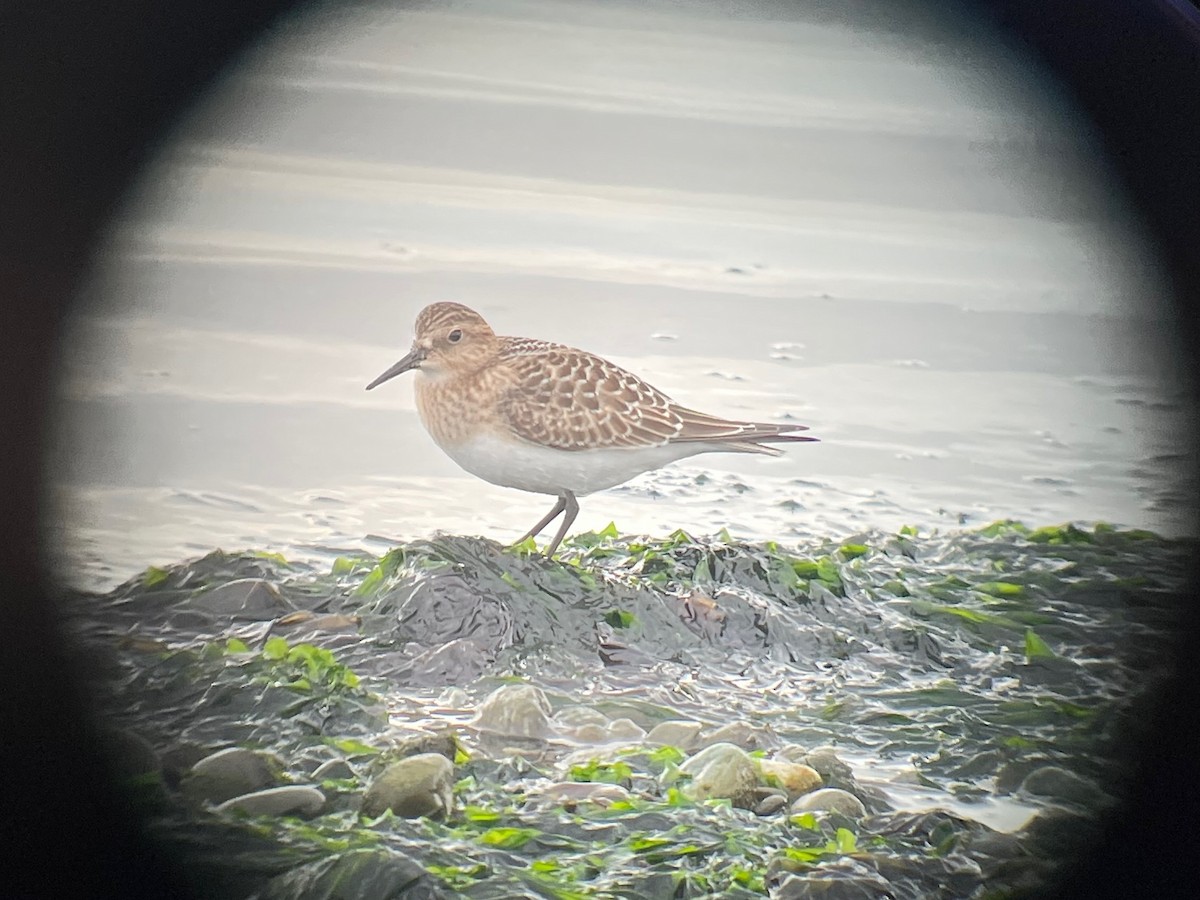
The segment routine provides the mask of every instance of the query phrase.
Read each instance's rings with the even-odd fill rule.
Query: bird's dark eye
[[[456,328],[449,332],[448,337],[449,342],[456,343],[462,339],[463,333],[461,329]]]

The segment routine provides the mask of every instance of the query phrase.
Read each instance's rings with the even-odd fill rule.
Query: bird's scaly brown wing
[[[672,440],[682,431],[682,422],[671,399],[636,376],[598,356],[558,344],[519,338],[505,338],[501,359],[514,381],[504,393],[499,404],[500,416],[514,434],[530,442],[563,450],[582,450],[594,448],[633,448],[659,446]]]

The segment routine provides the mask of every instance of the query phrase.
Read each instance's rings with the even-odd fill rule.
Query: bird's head
[[[369,390],[411,369],[416,369],[429,376],[436,377],[474,371],[482,366],[494,353],[495,334],[482,316],[464,305],[451,302],[439,302],[426,307],[419,313],[414,327],[415,335],[411,351],[369,384],[365,389]]]

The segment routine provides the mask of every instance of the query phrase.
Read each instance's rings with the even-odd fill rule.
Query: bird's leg
[[[537,535],[566,508],[567,503],[566,498],[560,495],[555,505],[546,516],[542,519],[529,531],[513,544],[520,544],[532,537]]]
[[[552,557],[579,512],[579,506],[572,492],[564,491],[560,498],[560,502],[565,510],[563,520],[554,538],[546,550],[546,554],[548,558]]]

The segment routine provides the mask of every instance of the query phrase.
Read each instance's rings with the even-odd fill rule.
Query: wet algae
[[[1103,526],[1038,528],[1003,521],[975,532],[864,534],[850,541],[786,546],[675,534],[663,540],[621,536],[615,528],[575,537],[555,560],[481,539],[446,536],[400,546],[381,557],[347,553],[320,567],[265,553],[221,553],[144,573],[109,594],[74,597],[71,619],[93,669],[127,784],[155,836],[187,867],[199,896],[248,898],[515,897],[1017,897],[1044,884],[1120,798],[1130,763],[1123,755],[1143,705],[1171,664],[1176,603],[1196,543]],[[451,809],[419,817],[362,814],[363,796],[388,768],[429,753],[445,755]],[[687,762],[719,744],[751,775],[740,792],[705,794]],[[251,750],[252,779],[215,795],[197,774],[223,764],[201,761],[228,747]],[[842,804],[823,805],[777,774],[801,767]],[[287,810],[289,786],[320,790],[319,808]],[[248,789],[240,803],[222,803],[227,794]]]

